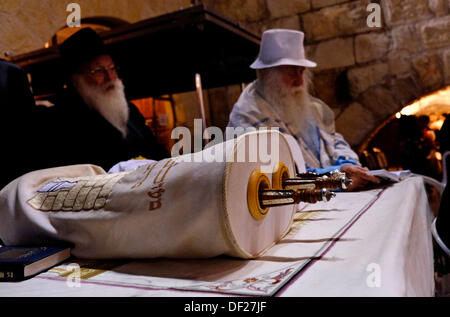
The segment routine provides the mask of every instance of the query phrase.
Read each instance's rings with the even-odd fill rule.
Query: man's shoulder
[[[131,101],[127,101],[128,106],[131,111],[138,111],[139,113],[139,110],[137,106],[133,103]]]
[[[13,82],[24,81],[23,77],[24,78],[26,78],[26,74],[24,70],[19,66],[13,63],[0,59],[0,76],[4,78],[4,80],[13,81]]]
[[[8,61],[4,59],[0,58],[0,67],[8,68],[12,68],[19,69],[21,68],[15,64]]]
[[[310,94],[310,98],[312,105],[319,109],[331,109],[324,101],[318,98],[311,95]]]
[[[25,76],[25,72],[20,66],[6,60],[2,59],[0,59],[0,73],[4,74],[7,73],[11,75],[18,76]]]
[[[67,89],[61,89],[52,97],[50,101],[54,105],[49,109],[53,109],[54,116],[62,116],[67,117],[67,120],[82,120],[84,121],[91,117],[92,111],[84,101],[80,95],[74,92]]]
[[[333,131],[334,133],[334,126],[335,116],[333,111],[325,102],[318,98],[311,96],[310,97],[312,107],[313,105],[314,115],[318,121],[322,123],[328,132]]]
[[[130,115],[129,119],[131,120],[134,119],[138,118],[144,120],[146,119],[144,117],[136,105],[129,101],[127,101],[128,106]]]
[[[256,87],[256,82],[254,81],[249,84],[245,87],[237,101],[234,106],[237,109],[243,109],[246,111],[255,110],[261,107],[265,102],[264,98],[261,95],[258,91]]]

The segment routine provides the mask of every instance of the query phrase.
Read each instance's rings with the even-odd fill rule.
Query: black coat
[[[129,119],[127,124],[128,132],[127,137],[123,138],[121,132],[112,125],[96,111],[88,107],[79,95],[71,89],[66,89],[59,93],[54,101],[55,106],[48,108],[40,108],[38,129],[39,135],[46,134],[42,141],[47,143],[41,147],[45,150],[40,159],[42,167],[52,167],[79,164],[93,164],[101,166],[107,171],[116,163],[141,156],[148,159],[159,160],[169,157],[168,151],[156,139],[149,127],[145,125],[145,120],[137,108],[129,102]]]
[[[0,124],[0,138],[2,146],[2,151],[0,161],[2,172],[0,178],[0,189],[12,180],[33,169],[31,162],[31,148],[33,145],[29,137],[33,132],[31,126],[35,104],[26,73],[18,66],[0,59],[0,105],[1,109]]]
[[[440,151],[443,155],[446,151],[450,151],[450,114],[449,114],[444,121],[444,122],[440,130],[439,135]]]
[[[22,116],[31,112],[34,105],[34,100],[26,74],[19,66],[1,59],[0,60],[0,104],[2,108],[2,113],[3,113],[1,121],[5,123],[11,122],[10,118],[8,119],[5,115],[16,115]]]

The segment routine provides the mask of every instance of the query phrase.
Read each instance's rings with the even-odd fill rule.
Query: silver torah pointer
[[[297,204],[300,202],[315,203],[319,201],[324,201],[326,202],[337,195],[327,189],[323,188],[321,189],[311,189],[289,190],[261,190],[259,194],[259,198],[261,207],[263,208],[280,206],[293,204]]]
[[[346,174],[337,170],[324,174],[309,173],[298,174],[296,178],[289,178],[283,180],[283,189],[289,189],[293,190],[298,189],[311,189],[318,188],[339,189],[346,190],[352,184],[352,180],[346,176]]]

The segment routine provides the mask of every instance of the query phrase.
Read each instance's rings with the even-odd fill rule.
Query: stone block
[[[262,23],[260,29],[261,33],[268,29],[277,28],[290,29],[299,30],[301,29],[299,16],[295,15],[295,16],[277,19]]]
[[[272,19],[291,16],[308,11],[311,7],[309,1],[301,0],[267,0],[266,4],[269,12]]]
[[[359,103],[355,102],[344,109],[336,119],[336,131],[342,134],[346,140],[351,146],[355,146],[363,142],[363,141],[371,131],[375,129],[377,123],[376,122],[371,112]]]
[[[393,78],[390,83],[390,86],[393,92],[394,98],[401,104],[399,105],[405,106],[418,98],[422,95],[421,90],[418,86],[412,75],[404,78]]]
[[[392,34],[393,48],[392,46],[393,51],[404,50],[410,53],[419,51],[422,47],[420,37],[416,27],[414,24],[409,24],[407,25],[398,26],[393,28],[391,34]]]
[[[249,23],[261,21],[268,18],[269,13],[266,8],[265,0],[203,0],[202,2],[212,9],[238,22],[247,22]]]
[[[412,64],[414,69],[417,73],[419,77],[421,85],[424,91],[433,91],[438,89],[442,87],[443,83],[443,75],[441,72],[439,63],[437,57],[433,55],[423,55],[417,57],[413,59]]]
[[[411,59],[411,55],[408,51],[404,50],[392,50],[387,53],[388,60],[405,59]]]
[[[66,21],[66,6],[61,3],[54,3],[50,1],[36,2],[29,2],[23,0],[19,1],[1,1],[0,8],[0,38],[1,43],[0,47],[1,53],[0,57],[4,57],[4,52],[9,52],[15,55],[22,54],[30,51],[44,48],[45,43],[49,41],[56,31],[65,25]]]
[[[447,7],[446,0],[428,0],[428,5],[430,9],[435,15],[440,16],[447,14]]]
[[[128,22],[136,22],[153,17],[177,11],[183,8],[190,7],[192,1],[188,0],[178,0],[168,1],[160,0],[150,1],[132,0],[124,1],[114,0],[114,7],[116,7],[117,16],[126,16]],[[108,2],[103,1],[103,6],[106,7]],[[109,4],[113,1],[110,0]],[[93,2],[92,0],[87,1]]]
[[[311,88],[315,96],[323,101],[333,109],[337,105],[336,86],[337,73],[332,71],[330,72],[326,72],[319,74],[314,75],[312,79],[313,84]]]
[[[385,78],[389,69],[387,64],[383,63],[380,63],[367,66],[350,69],[348,72],[348,77],[350,88],[351,95],[355,98],[361,93],[365,91],[370,87],[375,85],[385,83]]]
[[[322,42],[316,45],[310,45],[305,47],[306,53],[309,58],[314,61],[318,64],[314,71],[318,71],[354,65],[355,63],[354,49],[353,38],[339,38],[331,40]]]
[[[7,14],[15,14],[20,12],[18,11],[24,11],[22,10],[21,9],[21,5],[26,5],[23,0],[4,0],[0,2],[0,12]]]
[[[360,0],[330,7],[326,7],[317,11],[302,15],[304,30],[308,41],[315,41],[327,39],[340,36],[351,35],[372,30],[371,28],[367,26],[367,19],[368,13],[366,10],[367,6],[370,2],[370,0]]]
[[[257,22],[253,23],[241,23],[240,25],[250,32],[260,37],[261,37],[262,34],[264,29],[264,24],[261,22]]]
[[[422,41],[423,45],[427,48],[435,48],[442,47],[450,45],[450,15],[441,18],[437,18],[421,23],[419,27]]]
[[[447,50],[443,52],[443,57],[442,55],[444,68],[445,80],[445,84],[450,85],[450,50]]]
[[[3,58],[5,53],[13,55],[21,54],[34,49],[43,48],[43,44],[35,39],[31,40],[30,39],[26,40],[29,35],[28,33],[26,37],[25,30],[27,29],[22,29],[22,27],[26,28],[26,24],[18,23],[7,14],[0,12],[0,17],[2,26],[0,29],[0,57]]]
[[[400,104],[393,96],[394,92],[384,87],[380,86],[375,86],[366,90],[362,95],[360,100],[366,109],[373,113],[375,119],[380,122],[384,121],[388,117],[399,110]]]
[[[423,0],[381,0],[381,2],[385,18],[386,23],[390,26],[404,24],[408,22],[412,22],[431,18],[433,14],[428,6],[428,2]]]
[[[349,0],[312,0],[312,8],[314,8],[315,9],[324,7],[342,3],[347,2],[349,2]]]
[[[377,59],[381,59],[389,50],[390,40],[388,36],[384,33],[369,33],[356,36],[355,41],[355,55],[357,63],[362,63],[370,61]]]
[[[404,58],[398,57],[400,58],[392,58],[388,59],[389,70],[392,75],[397,76],[403,76],[411,72],[411,66],[410,59],[408,58]]]

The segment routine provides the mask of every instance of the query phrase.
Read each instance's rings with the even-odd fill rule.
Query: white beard
[[[75,75],[72,77],[73,85],[87,105],[97,111],[110,123],[121,132],[123,137],[126,137],[127,133],[127,124],[129,116],[129,110],[127,101],[125,96],[123,83],[118,79],[117,79],[102,86],[94,86],[87,83],[83,75]],[[107,89],[112,85],[113,89]]]
[[[262,84],[263,92],[268,102],[276,108],[281,120],[288,124],[291,129],[300,134],[303,140],[310,148],[315,150],[318,147],[316,135],[316,128],[317,124],[314,116],[312,112],[310,97],[308,91],[308,80],[305,78],[302,86],[292,88],[285,85],[282,80],[280,71],[276,69],[271,69],[264,77]]]

